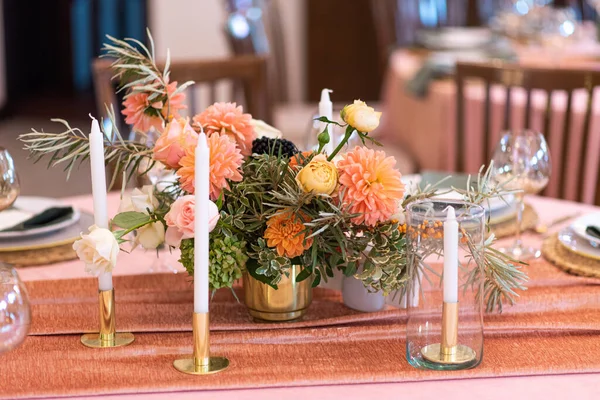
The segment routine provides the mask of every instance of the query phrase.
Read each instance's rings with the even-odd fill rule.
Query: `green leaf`
[[[315,277],[313,281],[312,286],[313,288],[318,286],[321,280],[321,275],[320,271],[317,270],[315,274]]]
[[[270,278],[264,275],[261,275],[257,273],[258,265],[257,261],[253,259],[249,259],[247,262],[246,267],[247,272],[255,279],[266,284],[267,284],[277,291],[278,287],[276,284],[272,284]]]
[[[122,228],[126,230],[137,227],[137,226],[141,226],[151,221],[151,217],[144,213],[132,211],[117,214],[112,221],[113,224]]]
[[[304,268],[296,277],[296,282],[300,282],[306,279],[311,276],[312,271],[308,268]]]
[[[318,121],[325,123],[337,125],[338,126],[343,127],[346,125],[342,125],[335,121],[332,121],[327,118],[327,117],[322,116],[318,118],[313,119],[315,120]]]

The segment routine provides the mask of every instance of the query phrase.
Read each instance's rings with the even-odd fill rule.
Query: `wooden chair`
[[[513,90],[525,90],[525,103],[524,118],[520,126],[527,129],[532,129],[532,91],[542,91],[546,93],[545,113],[541,130],[549,143],[558,141],[560,145],[558,149],[550,147],[553,156],[553,179],[558,172],[558,197],[564,198],[566,194],[565,188],[569,179],[575,179],[577,183],[577,196],[574,200],[600,203],[600,156],[600,149],[591,147],[593,133],[591,129],[592,109],[595,88],[600,85],[600,71],[535,68],[529,68],[513,65],[457,63],[455,76],[457,113],[456,118],[457,137],[456,150],[456,171],[465,171],[465,157],[472,156],[465,151],[466,142],[465,105],[466,81],[475,79],[483,83],[484,97],[483,101],[482,152],[484,161],[488,162],[493,155],[490,140],[498,132],[493,132],[492,123],[492,100],[490,94],[493,86],[502,86],[506,92],[502,121],[502,129],[509,129],[515,124],[511,114],[515,109]],[[587,94],[581,138],[581,143],[576,143],[577,136],[571,130],[574,91],[583,91]],[[566,92],[566,106],[562,128],[557,134],[557,129],[551,129],[553,98],[558,92]],[[584,183],[586,179],[599,180],[595,195],[584,198]],[[576,165],[568,163],[571,150],[581,149]],[[587,163],[593,163],[592,171],[586,169]],[[560,137],[552,138],[552,131]]]
[[[270,99],[274,103],[284,103],[289,101],[289,93],[287,77],[287,66],[285,54],[284,36],[279,7],[277,0],[252,0],[240,6],[240,2],[233,0],[224,0],[225,8],[229,15],[224,31],[228,43],[232,53],[237,56],[250,55],[266,57],[268,66]],[[244,37],[237,36],[230,24],[234,16],[240,18],[245,18],[250,28],[248,35]],[[260,18],[246,19],[246,12],[252,8],[261,9]]]
[[[216,85],[222,81],[238,82],[243,90],[242,102],[245,112],[251,113],[254,118],[271,122],[271,114],[270,103],[266,87],[267,87],[266,58],[262,57],[248,56],[241,56],[224,59],[193,61],[173,61],[170,66],[171,76],[171,81],[175,80],[181,83],[192,80],[198,85],[202,84],[209,86],[209,103],[202,106],[207,106],[218,100]],[[98,111],[101,116],[106,115],[105,104],[113,105],[116,113],[120,115],[121,105],[115,91],[115,86],[112,80],[111,59],[95,59],[92,66]],[[195,106],[194,97],[188,88],[188,99],[190,112],[200,112]],[[226,99],[232,101],[237,99]]]

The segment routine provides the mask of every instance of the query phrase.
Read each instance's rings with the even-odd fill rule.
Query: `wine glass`
[[[23,284],[19,278],[15,269],[5,264],[0,263],[0,354],[10,351],[19,346],[25,339],[29,331],[31,320],[31,314],[27,292]]]
[[[20,192],[20,186],[14,163],[12,158],[8,151],[4,148],[0,146],[0,211],[11,207],[14,202],[17,198]]]
[[[541,191],[548,183],[551,170],[551,163],[549,150],[544,136],[540,133],[529,130],[505,132],[494,152],[493,161],[493,178],[499,184],[503,184],[506,190],[519,190],[514,194],[517,201],[517,225],[516,240],[511,247],[499,249],[503,252],[512,256],[517,259],[522,260],[539,257],[541,254],[540,250],[530,247],[524,247],[521,238],[522,217],[524,206],[524,195],[529,194],[535,194]]]

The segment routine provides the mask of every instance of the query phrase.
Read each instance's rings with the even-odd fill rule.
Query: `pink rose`
[[[194,238],[195,204],[195,195],[187,195],[179,198],[171,205],[171,209],[165,216],[165,220],[168,227],[165,236],[165,242],[170,246],[175,247],[179,247],[182,239]],[[213,230],[219,219],[219,212],[216,204],[209,200],[209,232]]]
[[[191,126],[188,119],[184,118],[177,118],[168,123],[163,132],[156,142],[153,150],[154,154],[154,159],[161,162],[172,169],[178,169],[180,160],[185,154],[186,149],[191,146],[196,146],[198,135]]]

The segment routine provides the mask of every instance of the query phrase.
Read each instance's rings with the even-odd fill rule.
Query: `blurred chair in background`
[[[544,194],[589,203],[598,202],[600,185],[595,182],[600,181],[600,157],[598,157],[600,144],[600,109],[594,103],[594,89],[600,85],[600,71],[521,67],[512,65],[472,64],[458,62],[456,69],[455,80],[457,88],[456,95],[456,135],[455,154],[456,170],[462,172],[475,172],[473,167],[490,162],[492,150],[501,131],[512,129],[532,129],[544,134],[549,145],[553,165],[550,183]],[[476,115],[483,100],[483,119]],[[478,86],[466,82],[473,80],[484,82]],[[471,165],[467,167],[464,162],[468,159]],[[479,91],[484,91],[482,100]]]
[[[289,101],[289,96],[287,80],[287,69],[284,45],[284,38],[278,2],[273,0],[225,0],[225,7],[228,15],[225,27],[225,34],[232,54],[239,56],[244,55],[253,55],[266,57],[268,66],[270,98],[274,104],[285,103]]]

